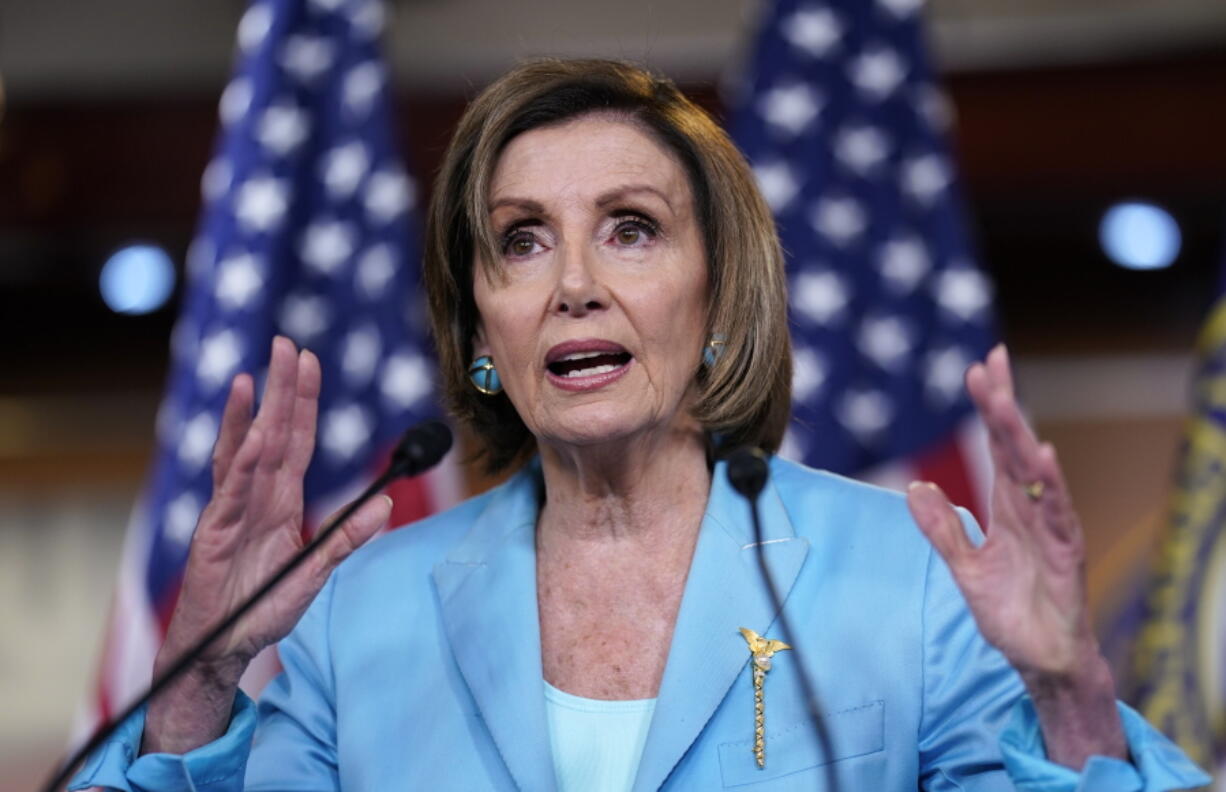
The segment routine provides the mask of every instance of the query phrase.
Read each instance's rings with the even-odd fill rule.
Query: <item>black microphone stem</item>
[[[75,768],[114,733],[118,727],[184,672],[199,656],[206,647],[230,628],[320,547],[364,504],[391,481],[406,473],[422,472],[407,467],[413,463],[397,456],[389,467],[313,537],[303,548],[264,583],[261,587],[180,656],[178,660],[154,682],[148,691],[119,714],[97,730],[92,738],[63,764],[58,772],[41,788],[41,792],[59,792]],[[445,444],[450,445],[449,435]]]

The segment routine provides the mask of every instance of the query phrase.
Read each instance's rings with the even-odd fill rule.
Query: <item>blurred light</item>
[[[1181,234],[1178,224],[1169,212],[1153,204],[1139,201],[1119,203],[1108,209],[1102,219],[1099,229],[1100,244],[1108,257],[1121,267],[1136,270],[1150,270],[1166,268],[1175,261],[1181,249]]]
[[[100,290],[105,303],[115,312],[129,314],[142,314],[151,312],[164,305],[172,293],[175,282],[175,270],[170,256],[158,246],[140,244],[124,247],[115,252],[103,266],[100,277]]]

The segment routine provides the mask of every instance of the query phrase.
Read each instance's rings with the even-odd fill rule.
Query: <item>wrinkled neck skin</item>
[[[667,546],[692,548],[705,511],[712,476],[707,466],[705,437],[699,424],[688,419],[655,431],[638,433],[631,437],[577,447],[539,443],[546,496],[538,523],[537,548],[560,545],[638,545],[660,549]]]

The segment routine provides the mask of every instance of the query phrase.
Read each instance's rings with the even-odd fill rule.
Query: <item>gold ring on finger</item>
[[[1044,484],[1040,479],[1022,486],[1023,491],[1029,500],[1033,502],[1038,502],[1042,497],[1044,493]]]

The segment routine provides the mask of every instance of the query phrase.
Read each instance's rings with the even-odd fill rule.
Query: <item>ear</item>
[[[478,319],[472,340],[472,351],[474,359],[482,356],[491,354],[489,346],[486,340],[484,327],[482,321]]]

